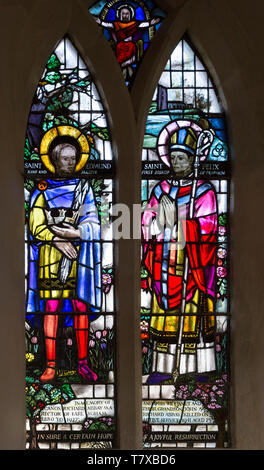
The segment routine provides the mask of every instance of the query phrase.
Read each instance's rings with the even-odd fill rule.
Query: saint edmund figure
[[[101,306],[101,265],[100,242],[100,225],[92,187],[87,180],[76,178],[74,174],[77,167],[81,166],[80,160],[87,159],[88,155],[82,153],[81,143],[85,142],[86,137],[77,130],[68,126],[60,126],[49,131],[44,137],[42,142],[48,154],[41,155],[42,159],[55,174],[53,179],[49,179],[41,183],[31,196],[29,220],[30,246],[27,309],[27,316],[30,321],[39,312],[44,315],[44,331],[46,355],[46,367],[41,377],[41,381],[50,382],[55,378],[56,370],[56,338],[59,321],[59,317],[65,318],[71,316],[76,334],[78,353],[78,372],[82,380],[89,382],[97,381],[97,376],[88,365],[88,336],[89,320],[95,319],[99,314]],[[80,139],[67,135],[58,135],[47,144],[47,135],[52,136],[59,134],[70,134],[75,135],[79,133]]]
[[[163,162],[171,168],[173,175],[171,179],[162,181],[154,187],[142,219],[143,241],[143,264],[149,275],[148,283],[151,293],[151,305],[150,334],[153,340],[154,348],[152,362],[152,372],[148,379],[148,383],[159,383],[165,380],[176,379],[179,374],[195,372],[210,372],[216,369],[214,340],[215,332],[215,292],[217,233],[217,206],[215,190],[210,182],[196,178],[198,160],[205,159],[210,147],[210,142],[202,127],[194,122],[185,119],[172,122],[161,131],[158,142],[158,153]],[[207,142],[202,149],[199,143],[199,136],[203,137],[200,141]],[[207,131],[211,136],[213,138],[211,131]]]
[[[117,20],[113,22],[103,21],[97,16],[96,21],[103,27],[111,31],[116,45],[115,50],[117,59],[123,71],[124,77],[131,76],[133,72],[132,71],[131,65],[137,62],[137,57],[139,57],[143,54],[143,50],[138,52],[137,47],[139,47],[142,30],[151,27],[160,22],[160,18],[153,18],[149,21],[139,21],[135,19],[135,10],[130,4],[124,4],[117,8],[116,13]]]

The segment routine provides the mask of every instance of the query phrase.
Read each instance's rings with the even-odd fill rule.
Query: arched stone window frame
[[[186,31],[202,57],[219,91],[230,122],[230,141],[235,164],[233,172],[234,189],[232,222],[234,242],[232,248],[233,282],[233,299],[231,337],[231,415],[233,448],[242,449],[261,448],[264,415],[262,394],[264,382],[262,367],[263,326],[259,319],[263,305],[261,283],[262,274],[261,259],[262,222],[260,218],[262,206],[260,187],[264,172],[261,136],[263,66],[257,68],[257,51],[238,21],[233,3],[224,0],[213,2],[205,0],[155,0],[169,13],[147,52],[138,72],[130,95],[126,88],[118,65],[109,46],[88,10],[92,2],[83,0],[69,0],[29,2],[24,0],[18,4],[14,3],[1,6],[2,12],[2,72],[1,160],[2,164],[0,192],[2,204],[2,227],[1,231],[2,267],[1,297],[2,301],[1,336],[1,373],[2,381],[0,399],[1,423],[1,449],[25,449],[25,407],[24,380],[25,376],[24,345],[24,292],[22,279],[24,275],[23,242],[23,148],[28,114],[36,85],[48,57],[54,46],[66,33],[72,38],[92,73],[109,115],[117,161],[117,175],[118,181],[116,199],[132,208],[140,202],[141,150],[145,122],[155,86],[171,52]],[[119,449],[140,449],[142,445],[141,414],[141,350],[138,320],[140,297],[139,274],[140,240],[119,240],[118,247],[117,291],[118,295],[117,348]],[[250,158],[254,154],[254,168]]]

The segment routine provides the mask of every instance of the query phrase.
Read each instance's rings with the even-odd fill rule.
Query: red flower
[[[141,333],[141,339],[148,339],[149,337],[150,336],[146,333]]]

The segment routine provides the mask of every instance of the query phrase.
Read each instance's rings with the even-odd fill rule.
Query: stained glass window
[[[215,86],[202,60],[188,38],[184,37],[173,51],[162,73],[154,94],[147,119],[142,156],[142,230],[141,309],[143,421],[144,447],[176,447],[195,448],[228,447],[230,443],[229,416],[229,340],[230,320],[229,239],[230,159],[225,114]]]
[[[114,313],[115,307],[112,227],[108,216],[113,202],[113,177],[114,165],[110,132],[105,110],[92,77],[79,53],[67,36],[57,46],[47,61],[44,72],[38,84],[29,115],[25,144],[25,249],[26,291],[26,348],[27,447],[44,449],[111,448],[115,440],[115,389],[114,376],[115,326]]]
[[[131,85],[138,66],[155,33],[159,28],[166,14],[151,0],[129,0],[125,1],[115,0],[103,0],[97,2],[89,9],[90,13],[94,15],[98,24],[102,27],[106,38],[112,46],[121,69],[127,86]]]

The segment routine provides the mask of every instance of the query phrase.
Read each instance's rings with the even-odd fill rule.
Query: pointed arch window
[[[150,42],[161,25],[166,15],[164,11],[152,0],[109,0],[95,2],[89,9],[90,13],[94,16],[97,22],[103,29],[104,35],[109,42],[115,53],[116,58],[120,66],[127,86],[131,88],[139,63],[141,62]]]
[[[179,43],[172,53],[162,73],[154,94],[146,123],[142,157],[142,237],[141,300],[142,378],[144,447],[226,447],[230,445],[229,413],[229,347],[230,313],[229,244],[230,154],[228,143],[226,118],[221,102],[208,70],[187,35]]]
[[[24,164],[25,174],[26,342],[27,375],[26,380],[27,404],[27,447],[64,449],[94,447],[108,448],[113,446],[116,438],[115,429],[115,394],[114,371],[115,333],[114,248],[111,224],[107,216],[113,202],[114,164],[108,118],[91,73],[76,48],[68,37],[64,37],[58,44],[46,63],[45,70],[38,84],[29,115],[25,144]]]

